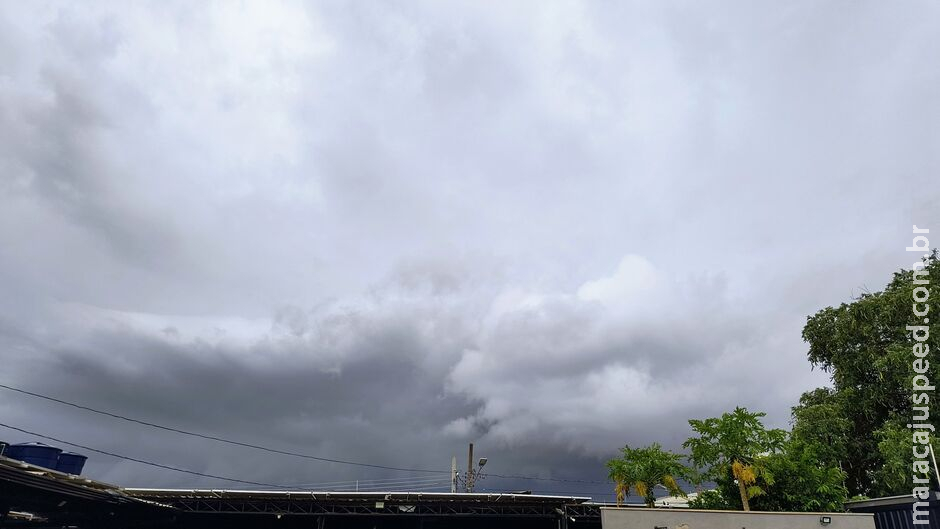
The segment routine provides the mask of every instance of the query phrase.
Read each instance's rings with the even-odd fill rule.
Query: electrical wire
[[[422,478],[400,478],[378,479],[369,479],[351,480],[328,482],[321,482],[301,484],[301,485],[310,487],[333,486],[345,487],[346,486],[354,486],[358,484],[362,486],[378,486],[388,484],[418,483],[430,481],[435,482],[441,481],[441,477],[424,477]]]
[[[400,487],[382,488],[377,488],[366,490],[359,490],[362,492],[420,492],[412,487]],[[450,488],[450,482],[440,482],[435,485],[429,485],[418,487],[418,489],[425,490],[432,490],[444,488]]]
[[[0,423],[1,427],[61,444],[104,455],[153,467],[202,477],[236,483],[253,485],[277,489],[315,491],[317,487],[330,484],[329,482],[316,484],[282,485],[241,479],[195,471],[120,454],[69,441],[4,423]],[[447,489],[451,487],[451,482],[434,478],[420,478],[395,481],[374,480],[378,483],[360,481],[356,490],[360,492],[393,492],[416,491],[434,491],[440,489]],[[335,491],[350,492],[353,490],[339,490],[343,489],[354,489],[355,483],[340,487],[331,487]],[[588,496],[599,493],[591,492]]]
[[[208,478],[238,483],[247,484],[280,489],[289,489],[294,487],[233,478],[205,473],[163,464],[119,454],[67,441],[14,426],[8,424],[0,423],[0,427],[2,427],[58,443],[109,456],[142,464],[159,468],[193,475]]]
[[[420,487],[440,484],[445,483],[450,484],[449,480],[438,479],[416,482],[393,482],[371,483],[367,482],[335,484],[323,483],[301,484],[302,487],[324,490],[327,486],[330,490],[377,490],[385,488],[412,487]]]
[[[586,480],[555,478],[548,478],[527,476],[515,475],[506,475],[486,473],[486,477],[492,477],[506,479],[531,480],[536,481],[561,482],[570,483],[597,484],[611,484],[612,482],[608,481]]]
[[[423,483],[438,483],[445,480],[438,478],[436,479],[418,481],[402,481],[380,482],[377,483],[360,481],[358,486],[369,487],[380,487],[400,485],[419,485]],[[318,487],[323,486],[346,487],[352,487],[356,486],[356,483],[351,483],[347,482],[347,483],[331,485],[329,484],[318,483],[310,486]]]
[[[45,395],[0,383],[0,388],[41,399],[109,417],[157,429],[237,446],[278,454],[325,462],[396,471],[420,473],[450,474],[451,470],[426,469],[397,467],[330,458],[277,449],[202,433],[185,430],[138,419]],[[552,482],[609,485],[610,481],[585,480],[514,475],[506,475],[486,473],[486,476],[495,478]]]
[[[578,491],[576,492],[566,491],[546,490],[526,489],[526,492],[537,494],[546,494],[570,496],[585,496],[593,498],[602,496],[607,497],[615,497],[616,495],[611,492],[604,492]],[[514,491],[503,489],[497,489],[483,488],[480,490],[487,492],[508,494]]]
[[[279,454],[326,462],[404,472],[427,473],[450,473],[450,470],[439,470],[396,467],[330,458],[276,449],[254,444],[243,442],[162,425],[129,417],[114,413],[97,409],[6,385],[0,384],[1,388],[94,413],[162,430],[223,443]]]

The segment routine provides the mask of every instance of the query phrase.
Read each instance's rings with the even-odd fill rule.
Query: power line
[[[171,427],[141,420],[75,403],[10,386],[0,383],[1,388],[94,413],[162,430],[223,443],[279,454],[326,462],[396,471],[428,473],[438,473],[449,474],[451,470],[438,470],[395,467],[329,458],[271,448],[253,444]]]
[[[444,481],[450,484],[450,480],[446,479],[442,477],[418,481],[392,481],[380,482],[360,481],[358,482],[360,486],[371,487],[385,487],[401,485],[419,485],[423,483],[436,483]],[[331,486],[336,487],[351,487],[356,485],[356,483],[348,483],[332,485],[328,483],[316,483],[309,486],[313,487]]]
[[[567,491],[545,490],[527,489],[526,492],[538,494],[546,494],[572,496],[585,496],[593,498],[603,496],[615,497],[615,493],[607,492],[577,491],[578,492]],[[507,494],[512,492],[511,490],[501,489],[495,489],[483,488],[482,491]]]
[[[244,480],[215,475],[171,466],[119,454],[67,441],[50,436],[34,432],[8,424],[0,423],[0,427],[2,427],[62,444],[105,455],[146,465],[168,470],[214,479],[238,483],[256,485],[273,488],[288,489],[293,487],[267,483]]]
[[[380,469],[407,472],[443,474],[450,474],[452,470],[405,468],[335,459],[277,449],[202,433],[185,430],[138,419],[107,411],[102,410],[14,387],[0,383],[0,388],[94,413],[129,422],[166,431],[247,448],[278,454],[325,462]],[[610,484],[610,481],[583,480],[558,478],[551,478],[517,475],[505,475],[486,473],[486,476],[507,479],[570,483],[595,484]]]
[[[227,477],[200,472],[154,462],[99,449],[28,430],[0,422],[0,426],[5,428],[62,444],[124,460],[168,470],[214,479],[238,483],[281,489],[311,491],[316,489],[310,488],[327,484],[297,485],[281,485]],[[449,482],[436,478],[425,478],[420,482],[407,481],[375,484],[369,483],[361,484],[374,490],[388,491],[392,492],[404,487],[409,488],[433,489],[449,487]],[[339,488],[352,488],[352,486],[347,486]]]
[[[595,484],[602,484],[606,485],[613,482],[607,481],[585,480],[554,478],[548,478],[514,475],[503,475],[490,473],[486,473],[485,477],[493,477],[505,479],[510,479],[529,480],[540,481],[559,482],[572,483]]]
[[[391,490],[391,488],[399,488],[403,487],[420,488],[441,484],[447,484],[449,487],[450,481],[442,478],[433,478],[429,480],[419,481],[389,482],[379,482],[379,483],[359,481],[358,483],[354,482],[345,482],[342,484],[320,483],[306,483],[300,485],[302,486],[322,490],[327,486],[331,490]]]
[[[331,484],[327,483],[294,485],[289,486],[234,478],[195,471],[163,464],[99,449],[47,435],[4,423],[0,423],[0,427],[20,432],[25,434],[88,451],[157,468],[218,480],[280,489],[309,490],[315,490],[309,487],[316,487]],[[420,489],[431,490],[450,487],[450,482],[433,478],[413,478],[397,481],[374,480],[381,483],[376,483],[360,481],[360,485],[375,491],[395,491]],[[530,479],[553,480],[550,478],[513,477],[517,479]],[[554,480],[555,481],[575,481],[585,483],[602,483],[596,482],[569,480]],[[336,488],[353,488],[353,484]],[[505,476],[487,474],[489,476],[505,478]]]
[[[303,486],[315,487],[328,486],[337,486],[342,487],[349,486],[353,486],[357,483],[362,486],[380,486],[400,484],[430,482],[442,481],[443,477],[433,476],[427,477],[401,478],[377,479],[367,479],[309,483],[301,484]]]
[[[412,492],[416,491],[416,487],[398,486],[397,487],[385,488],[374,488],[361,491],[364,492]],[[449,489],[451,485],[449,481],[444,482],[440,482],[437,484],[422,485],[417,488],[426,491],[432,491],[438,489]],[[351,491],[343,491],[347,493]]]
[[[315,486],[309,486],[301,490],[313,490],[337,492],[403,492],[407,491],[416,492],[429,490],[443,487],[450,488],[450,481],[437,480],[439,481],[414,484],[394,484],[364,485],[360,484],[358,488],[353,485],[348,485],[337,487],[321,488],[319,485]]]

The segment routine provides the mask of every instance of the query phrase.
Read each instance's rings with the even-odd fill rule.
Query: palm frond
[[[676,496],[681,496],[685,497],[688,495],[679,486],[677,482],[673,476],[669,475],[665,475],[662,480],[664,485],[670,493]]]
[[[622,482],[618,482],[615,487],[616,501],[618,506],[622,505],[625,499],[629,494],[629,486]]]
[[[638,495],[645,498],[649,490],[646,482],[642,481],[637,481],[634,483],[634,487]]]

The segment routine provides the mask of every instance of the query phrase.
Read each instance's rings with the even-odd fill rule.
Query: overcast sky
[[[678,447],[690,432],[686,421],[744,406],[768,412],[768,425],[785,426],[801,392],[827,383],[826,375],[810,368],[800,333],[807,314],[885,285],[893,271],[914,261],[905,251],[913,223],[940,231],[940,8],[934,0],[902,2],[400,2],[46,3],[8,0],[0,9],[0,382],[139,418],[277,448],[386,465],[445,469],[473,440],[493,473],[603,481],[603,462],[625,443]],[[298,460],[156,431],[0,390],[0,422],[90,446],[202,472],[282,484],[389,478],[407,474]],[[91,454],[86,475],[127,486],[234,486]],[[482,487],[608,493],[606,485],[490,479]],[[0,440],[39,440],[0,427]]]

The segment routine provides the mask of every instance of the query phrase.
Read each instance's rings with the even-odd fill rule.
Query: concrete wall
[[[785,513],[763,512],[715,511],[684,509],[610,508],[601,508],[602,529],[793,529],[875,529],[873,515],[854,513]],[[819,519],[823,516],[831,517],[831,523],[823,525]]]

